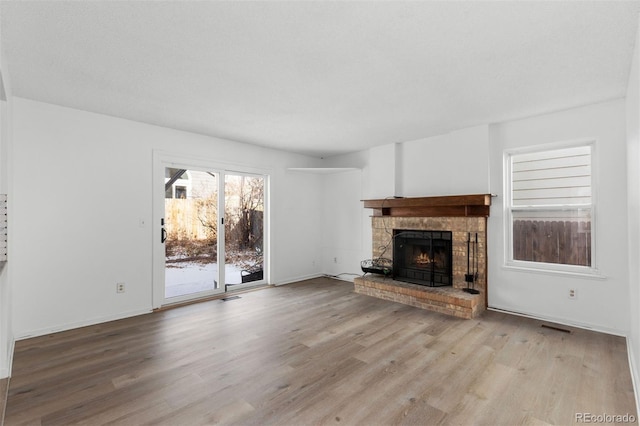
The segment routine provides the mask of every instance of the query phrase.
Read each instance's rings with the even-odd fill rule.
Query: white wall
[[[10,165],[8,160],[11,148],[11,108],[12,104],[11,97],[11,90],[8,69],[2,48],[1,36],[2,32],[0,27],[0,83],[4,89],[6,101],[0,101],[0,194],[9,194],[9,169]],[[0,263],[0,379],[7,377],[10,373],[14,339],[11,327],[11,314],[12,310],[10,281],[9,277],[10,265],[6,263]],[[11,209],[11,203],[8,203],[9,209]],[[7,219],[11,221],[11,214]]]
[[[323,159],[323,167],[354,168],[359,170],[343,173],[338,173],[324,176],[323,215],[324,221],[323,230],[324,234],[322,253],[322,272],[330,275],[343,274],[339,278],[351,281],[355,275],[362,274],[359,262],[372,256],[372,233],[370,216],[372,212],[364,209],[361,200],[389,196],[389,191],[395,191],[395,172],[396,144],[392,144],[381,147]],[[336,256],[338,261],[334,262]]]
[[[271,197],[271,283],[278,285],[321,275],[320,252],[323,230],[319,224],[322,223],[322,176],[285,171],[283,167],[306,167],[314,164],[307,164],[311,159],[274,151],[265,157],[268,164],[273,166],[280,164],[271,183],[272,192]]]
[[[401,169],[402,195],[412,197],[487,193],[489,189],[488,177],[489,173],[489,141],[488,126],[484,125],[465,129],[442,135],[401,144]]]
[[[628,237],[629,277],[630,325],[628,341],[632,373],[636,387],[637,407],[640,403],[637,386],[640,382],[640,377],[638,369],[640,365],[640,67],[640,30],[636,36],[636,42],[626,95],[627,164],[628,186],[627,191],[628,213]]]
[[[149,311],[152,306],[152,232],[160,231],[152,223],[152,173],[153,151],[158,150],[199,157],[239,166],[269,168],[274,171],[271,178],[271,283],[276,284],[317,275],[321,269],[313,252],[304,247],[320,247],[322,240],[320,227],[322,182],[318,176],[293,174],[286,171],[286,167],[312,167],[317,165],[317,159],[168,129],[14,97],[13,208],[12,238],[13,330],[18,338],[94,323]],[[115,282],[126,282],[126,294],[115,294]],[[147,226],[139,228],[139,219],[144,219]]]
[[[323,233],[322,262],[323,272],[330,275],[345,274],[338,277],[342,279],[351,280],[355,277],[351,274],[361,274],[360,264],[367,249],[370,253],[370,244],[363,247],[363,222],[370,223],[362,213],[362,170],[331,174],[324,176],[323,211]]]
[[[397,181],[397,160],[398,148],[397,144],[389,144],[372,148],[368,150],[369,155],[368,164],[370,171],[369,177],[365,191],[367,198],[375,199],[395,196],[399,195]]]
[[[489,223],[488,257],[489,261],[489,303],[491,307],[532,315],[558,322],[587,327],[618,334],[626,334],[629,326],[628,287],[628,260],[626,256],[627,226],[627,190],[626,163],[625,102],[621,99],[546,115],[494,125],[491,130],[491,192],[499,195],[493,201]],[[605,278],[599,279],[509,270],[504,268],[503,183],[503,150],[593,137],[596,141],[595,162],[597,204],[595,221],[596,237],[596,265]],[[578,299],[572,300],[567,297],[569,288],[577,289]]]
[[[9,277],[10,265],[8,262],[0,262],[0,379],[9,376],[13,349],[13,333],[11,327],[11,315],[12,311],[11,296],[11,290]],[[8,157],[10,149],[11,121],[11,100],[6,101],[0,101],[0,194],[8,194],[8,168],[9,166]],[[12,222],[12,215],[8,215],[8,220]],[[6,91],[6,79],[1,77],[4,81]],[[11,202],[7,205],[11,208]]]

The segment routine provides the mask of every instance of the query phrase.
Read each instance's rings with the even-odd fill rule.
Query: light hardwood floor
[[[463,320],[353,293],[353,284],[323,278],[242,294],[240,299],[208,302],[17,342],[5,420],[5,425],[32,424],[60,425],[81,424],[166,425],[227,424],[327,424],[346,425],[421,424],[474,424],[491,425],[576,423],[576,413],[636,415],[624,338],[572,328],[569,333],[542,327],[543,322],[489,311],[477,320]]]
[[[5,408],[8,389],[8,378],[3,378],[5,379],[0,379],[0,425],[4,424],[3,423]]]

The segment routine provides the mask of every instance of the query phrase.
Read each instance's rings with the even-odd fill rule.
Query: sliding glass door
[[[154,303],[155,307],[266,283],[266,198],[267,180],[266,175],[234,172],[185,163],[172,162],[155,159],[154,171],[156,194],[154,221],[159,232],[154,257]],[[162,190],[163,196],[161,203],[159,199]]]

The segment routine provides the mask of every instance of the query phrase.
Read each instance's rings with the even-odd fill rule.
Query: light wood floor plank
[[[541,327],[541,321],[489,311],[475,320],[464,320],[353,293],[353,284],[322,278],[250,292],[228,301],[214,300],[141,316],[17,342],[6,408],[5,425],[197,425],[201,424],[320,425],[429,425],[433,424],[550,425],[576,424],[576,413],[637,415],[624,338],[564,326],[570,333]]]
[[[0,425],[4,424],[3,423],[6,403],[8,390],[8,385],[9,379],[7,378],[3,378],[5,379],[0,379]]]

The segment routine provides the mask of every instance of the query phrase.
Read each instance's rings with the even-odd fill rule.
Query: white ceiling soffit
[[[461,128],[553,111],[625,96],[640,7],[639,1],[441,2],[332,2],[58,1],[42,2],[2,1],[2,38],[14,95],[36,100],[202,134],[317,156],[329,156],[389,143],[413,140]]]

